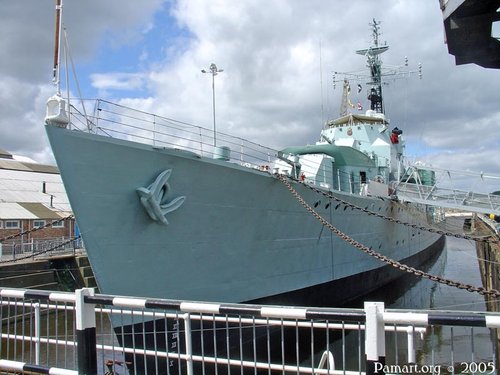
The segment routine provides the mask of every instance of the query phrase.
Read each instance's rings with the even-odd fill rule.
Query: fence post
[[[366,375],[381,374],[385,374],[384,368],[385,366],[385,334],[383,317],[384,307],[384,302],[364,302],[364,308],[366,316],[365,331],[365,344],[366,366]]]
[[[85,296],[94,296],[94,288],[83,288],[75,291],[76,301],[75,299],[76,317],[76,329],[78,373],[84,375],[97,375],[97,362],[96,339],[96,331],[95,304],[85,304],[84,299]]]
[[[410,363],[416,363],[415,349],[414,344],[414,326],[408,326],[407,329],[408,354],[408,358],[407,362]]]
[[[34,323],[35,345],[35,364],[38,365],[40,364],[40,357],[41,337],[41,328],[40,319],[41,321],[40,312],[40,304],[35,302],[34,307]]]
[[[192,346],[191,333],[191,322],[190,315],[191,314],[187,313],[183,315],[183,317],[185,328],[185,349],[187,357],[186,367],[187,373],[187,375],[192,375],[194,374],[193,369]],[[201,332],[201,335],[203,335],[203,332]]]

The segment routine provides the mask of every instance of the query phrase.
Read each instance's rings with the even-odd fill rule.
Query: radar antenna
[[[340,111],[341,116],[347,114],[347,104],[350,103],[348,96],[350,92],[346,91],[346,82],[353,81],[358,83],[358,93],[362,92],[362,84],[367,85],[367,98],[370,103],[370,109],[378,113],[385,113],[384,107],[382,85],[387,83],[387,77],[394,79],[403,78],[418,72],[420,78],[422,78],[422,65],[418,63],[418,70],[408,70],[408,59],[406,56],[404,66],[388,67],[382,67],[382,61],[379,55],[387,51],[390,47],[384,42],[383,46],[379,41],[380,35],[380,23],[374,19],[369,25],[372,27],[372,45],[365,49],[357,50],[356,53],[366,57],[369,70],[369,75],[365,71],[353,72],[333,72],[333,79],[334,89],[337,82],[343,82],[343,94],[342,103]],[[337,81],[337,75],[342,76]]]

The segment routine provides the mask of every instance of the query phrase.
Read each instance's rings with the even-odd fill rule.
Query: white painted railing
[[[150,145],[158,149],[169,148],[184,150],[200,157],[212,158],[227,161],[260,171],[272,173],[276,172],[288,174],[297,179],[301,177],[302,171],[319,171],[315,178],[305,178],[306,182],[330,190],[340,190],[356,194],[360,194],[364,185],[359,175],[353,174],[335,169],[321,167],[319,163],[313,159],[301,159],[300,164],[294,167],[292,162],[293,156],[289,155],[282,155],[279,164],[275,163],[278,158],[278,151],[243,138],[217,132],[217,147],[214,147],[214,135],[213,130],[124,106],[103,100],[98,99],[85,101],[87,107],[93,106],[93,111],[84,111],[75,107],[70,107],[71,123],[72,128],[112,137]]]
[[[500,315],[486,312],[462,313],[446,311],[416,311],[386,310],[383,303],[366,302],[363,309],[312,308],[215,303],[98,295],[94,295],[94,289],[82,289],[72,293],[53,292],[18,289],[0,289],[0,297],[2,325],[0,347],[0,370],[58,374],[150,373],[185,374],[212,373],[217,369],[219,373],[242,373],[248,370],[270,373],[323,374],[379,374],[389,372],[412,373],[457,373],[472,372],[495,373],[497,365],[493,348],[475,348],[473,335],[488,333],[488,329],[500,328]],[[433,345],[447,327],[451,330],[452,350],[446,362],[434,360],[438,357],[442,358],[441,345]],[[453,340],[458,340],[457,330],[464,328],[469,335],[467,357],[453,351]]]

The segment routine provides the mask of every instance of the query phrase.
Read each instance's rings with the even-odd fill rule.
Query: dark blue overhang
[[[472,63],[479,65],[486,68],[500,68],[500,40],[492,36],[492,24],[497,21],[500,21],[500,0],[440,0],[441,8],[443,15],[446,39],[449,53],[455,56],[456,64],[458,65]]]

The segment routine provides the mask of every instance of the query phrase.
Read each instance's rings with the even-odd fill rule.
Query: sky
[[[317,141],[324,121],[339,116],[341,85],[332,86],[332,72],[349,72],[364,69],[365,60],[354,52],[371,44],[370,22],[374,19],[381,22],[381,41],[391,48],[381,56],[385,65],[402,66],[407,57],[410,69],[416,69],[421,62],[423,74],[420,80],[417,74],[384,85],[386,113],[392,124],[403,130],[409,157],[443,168],[476,171],[500,175],[499,141],[500,119],[500,71],[469,64],[457,66],[444,41],[443,19],[438,0],[331,0],[140,0],[65,0],[63,20],[82,95],[86,98],[102,98],[208,128],[212,128],[212,96],[210,75],[200,72],[214,63],[224,71],[215,77],[217,105],[217,129],[278,149],[291,145],[311,144]],[[0,148],[42,163],[55,163],[44,130],[45,102],[55,91],[52,79],[55,0],[0,0]],[[366,108],[369,104],[365,96],[352,97]]]

